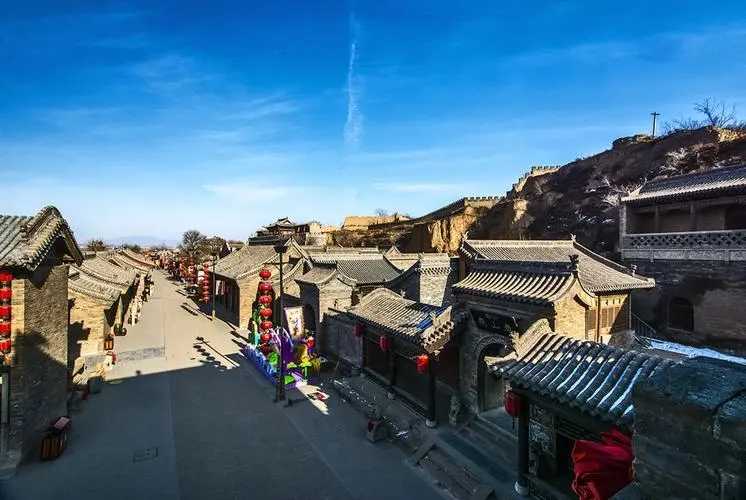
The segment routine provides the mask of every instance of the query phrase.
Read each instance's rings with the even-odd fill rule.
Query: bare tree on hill
[[[693,110],[703,116],[703,119],[687,118],[679,119],[664,123],[664,133],[669,134],[679,131],[690,130],[695,130],[700,128],[709,126],[719,128],[742,129],[746,129],[746,122],[738,120],[735,105],[729,105],[722,101],[717,101],[709,97],[696,104],[695,102]]]

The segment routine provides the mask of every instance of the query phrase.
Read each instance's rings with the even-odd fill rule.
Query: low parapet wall
[[[633,445],[635,457],[635,477],[645,498],[678,498],[723,499],[746,498],[746,366],[709,358],[693,358],[638,383],[633,394],[635,417]]]

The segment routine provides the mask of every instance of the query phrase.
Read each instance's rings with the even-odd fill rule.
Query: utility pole
[[[654,139],[655,138],[656,130],[656,125],[657,117],[661,114],[657,112],[653,112],[651,113],[652,117],[652,133],[651,137]]]
[[[215,266],[217,258],[216,254],[212,256],[212,274],[211,278],[212,294],[212,320],[214,320],[216,316],[215,301],[216,297],[215,297],[217,289],[217,283],[215,279]]]
[[[283,349],[282,338],[283,334],[282,317],[284,312],[283,305],[284,288],[283,277],[283,254],[287,251],[288,247],[284,244],[278,244],[274,248],[279,257],[279,277],[280,281],[279,308],[279,317],[275,327],[278,334],[278,338],[280,342],[278,346],[278,364],[277,369],[278,375],[275,402],[285,400],[285,378],[283,362]]]

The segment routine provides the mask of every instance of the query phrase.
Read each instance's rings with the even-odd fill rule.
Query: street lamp
[[[284,292],[283,273],[283,254],[287,251],[288,247],[287,242],[273,246],[275,251],[279,257],[279,276],[280,282],[279,305],[279,318],[276,318],[275,325],[279,325],[279,328],[282,328],[283,301]],[[275,402],[285,400],[285,395],[284,372],[282,350],[283,350],[281,334],[277,336],[280,341],[278,347],[278,378]]]

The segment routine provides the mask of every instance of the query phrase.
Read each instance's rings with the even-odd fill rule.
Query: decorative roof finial
[[[571,232],[570,237],[571,241],[574,242],[576,241],[576,235],[572,233]]]
[[[570,266],[571,270],[573,273],[577,273],[579,264],[579,255],[577,254],[573,254],[569,256],[570,260]]]

